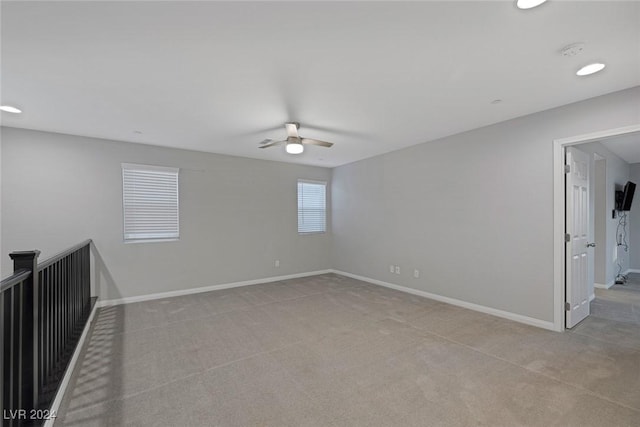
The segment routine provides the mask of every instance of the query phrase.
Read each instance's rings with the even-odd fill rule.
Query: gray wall
[[[640,123],[640,87],[523,117],[335,168],[332,181],[333,207],[333,267],[339,270],[547,321],[553,321],[553,201],[552,140]],[[389,264],[400,264],[402,275],[389,273]],[[420,269],[420,279],[413,278],[413,269]]]
[[[629,220],[630,236],[630,268],[634,270],[640,270],[640,187],[636,189]],[[629,180],[640,186],[640,162],[634,164],[630,165],[630,173]]]
[[[112,299],[326,269],[330,268],[330,234],[300,236],[297,232],[296,194],[298,178],[330,181],[330,169],[147,146],[65,135],[2,127],[2,240],[1,244],[2,268],[6,277],[12,270],[7,252],[37,248],[43,251],[41,259],[87,238],[93,238],[99,257],[99,292],[101,299]],[[122,199],[121,162],[161,165],[180,167],[180,240],[176,242],[124,244],[122,233]],[[280,268],[274,268],[274,259],[280,259]]]
[[[618,272],[618,261],[623,267],[623,272],[629,268],[629,253],[618,247],[616,240],[616,230],[619,218],[614,219],[611,214],[615,206],[615,191],[621,189],[629,179],[629,164],[620,158],[598,142],[577,145],[575,147],[589,154],[591,161],[590,188],[590,232],[599,248],[603,249],[602,256],[594,258],[596,251],[590,252],[590,265],[595,266],[597,277],[595,282],[604,285],[609,285],[613,283]],[[602,157],[606,163],[605,179],[603,183],[596,180],[594,153]],[[604,231],[604,236],[595,234],[595,210],[598,209],[605,212]],[[604,185],[604,206],[595,207],[595,193],[597,185]],[[590,284],[594,283],[593,272],[590,272]],[[593,293],[592,287],[589,294]]]
[[[95,239],[98,256],[100,298],[110,299],[332,268],[546,321],[553,321],[553,198],[552,143],[554,139],[640,123],[640,87],[624,91],[538,113],[342,166],[333,170],[279,163],[8,128],[2,128],[2,263],[4,275],[11,269],[6,254],[12,250],[41,248],[44,257],[87,237]],[[181,241],[161,244],[122,244],[121,161],[181,167]],[[297,177],[331,181],[332,233],[325,235],[299,236],[296,231],[295,186]],[[389,274],[388,264],[400,265],[402,275]],[[282,261],[279,270],[272,265],[276,257]],[[421,270],[419,279],[413,279],[413,268]]]

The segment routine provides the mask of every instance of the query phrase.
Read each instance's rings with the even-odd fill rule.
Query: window
[[[298,180],[298,233],[322,233],[326,231],[326,183],[324,182]]]
[[[175,240],[179,238],[178,169],[165,167],[131,164],[122,164],[123,188],[124,242]]]

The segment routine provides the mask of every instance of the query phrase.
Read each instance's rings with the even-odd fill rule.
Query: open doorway
[[[554,308],[554,325],[556,330],[561,331],[568,327],[576,326],[585,315],[583,310],[571,319],[566,310],[580,305],[586,298],[590,301],[591,313],[613,317],[609,312],[615,306],[621,308],[620,312],[639,312],[640,306],[621,307],[619,299],[612,305],[603,292],[615,286],[615,279],[621,274],[627,275],[633,284],[635,277],[634,265],[638,262],[634,255],[631,234],[635,216],[638,226],[636,251],[640,259],[640,202],[636,201],[636,216],[633,211],[618,215],[616,208],[615,192],[623,189],[626,182],[635,176],[634,153],[640,156],[640,124],[629,127],[611,130],[554,141]],[[572,250],[566,234],[570,223],[567,219],[568,196],[575,198],[570,192],[573,187],[565,187],[566,172],[565,161],[569,146],[578,156],[584,152],[583,163],[588,163],[589,173],[587,189],[581,189],[588,192],[588,226],[581,239],[575,235],[578,250],[572,257],[568,250]],[[577,286],[570,269],[575,269],[579,259],[588,260],[587,265],[580,273],[584,287],[573,294],[567,286]],[[619,220],[621,215],[625,215],[624,237],[626,244],[621,244]],[[622,146],[630,148],[632,155],[620,150]],[[637,298],[640,304],[640,284]],[[640,176],[640,157],[637,168]],[[588,246],[591,250],[582,250]],[[579,218],[572,213],[572,218]],[[637,268],[640,274],[640,263]]]
[[[567,162],[571,162],[571,170],[566,172],[566,229],[571,237],[567,242],[566,299],[571,304],[567,307],[565,328],[573,328],[590,315],[605,314],[612,318],[612,313],[603,313],[614,309],[613,305],[604,303],[603,298],[597,299],[596,289],[609,289],[616,283],[624,282],[630,267],[630,246],[629,211],[618,205],[616,198],[630,179],[630,163],[609,148],[609,143],[621,137],[614,137],[606,139],[578,144],[565,149]],[[576,186],[577,174],[584,174],[584,188]],[[577,195],[573,194],[582,188],[583,192]],[[575,206],[578,200],[584,206]],[[637,134],[638,141],[640,145],[640,134]],[[582,220],[583,225],[575,224]]]
[[[623,323],[636,329],[640,329],[640,217],[640,199],[637,193],[634,199],[635,185],[640,183],[640,133],[632,133],[603,140],[603,146],[618,157],[624,163],[615,170],[606,172],[607,179],[613,176],[618,179],[606,188],[616,191],[612,198],[616,206],[605,220],[607,241],[615,244],[610,263],[605,256],[606,267],[611,266],[611,271],[607,273],[604,286],[597,286],[595,290],[595,298],[591,305],[592,314],[602,324]],[[606,197],[613,196],[608,193]]]

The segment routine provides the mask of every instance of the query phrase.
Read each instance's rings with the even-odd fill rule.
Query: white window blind
[[[298,183],[298,233],[321,233],[326,231],[326,183],[322,182],[307,181],[299,180]]]
[[[155,166],[131,164],[122,164],[123,188],[124,234],[125,242],[145,240],[173,240],[179,238],[179,210],[178,181],[179,169]]]

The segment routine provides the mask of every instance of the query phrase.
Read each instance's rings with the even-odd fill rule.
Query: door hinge
[[[569,302],[565,302],[565,311],[570,311],[571,309],[571,304]]]
[[[571,241],[571,237],[570,234],[566,233],[565,234],[564,236],[565,242],[569,242]]]
[[[564,165],[564,172],[565,174],[569,174],[571,172],[571,168],[570,165]]]

